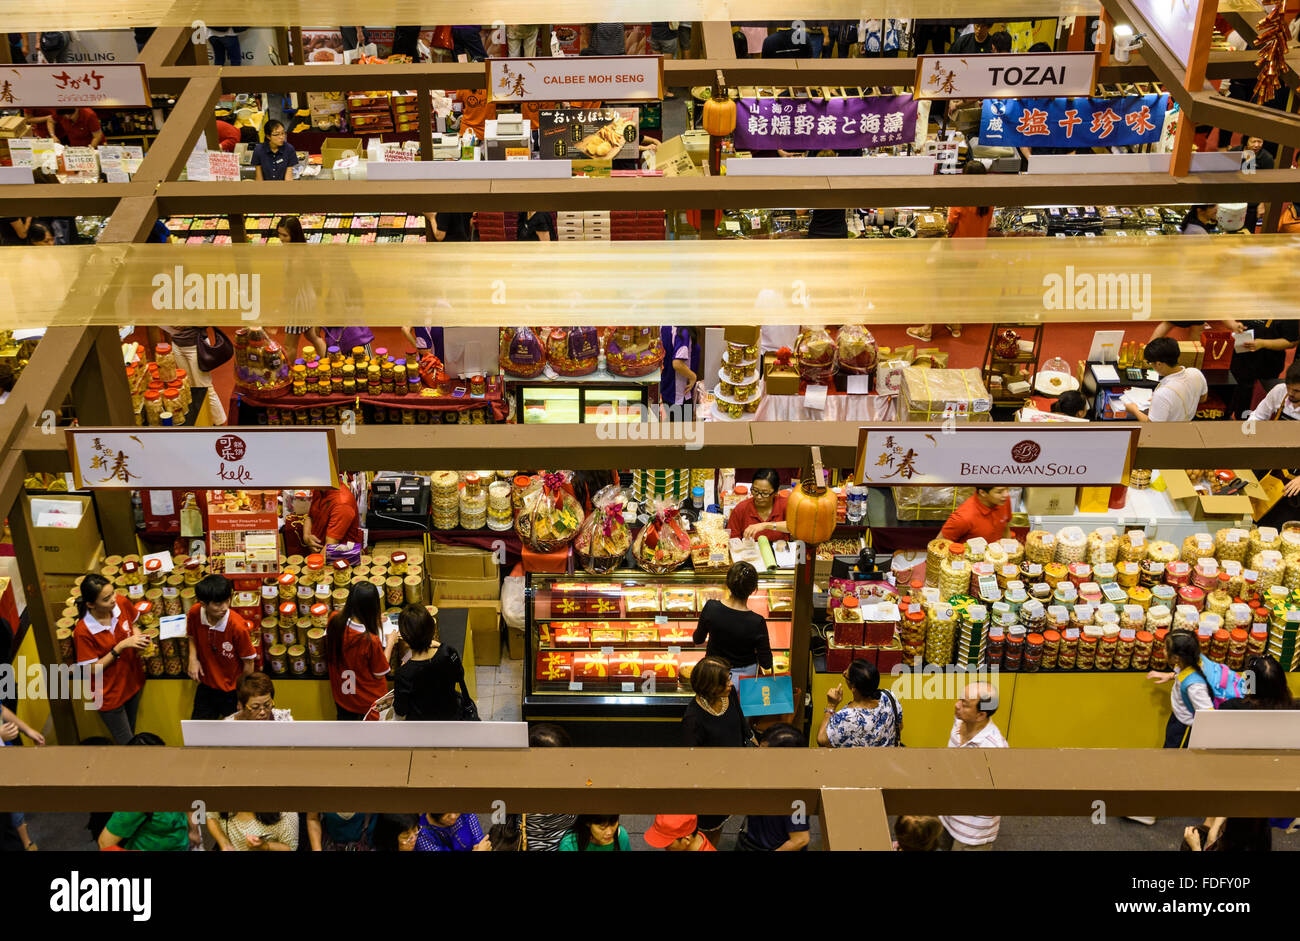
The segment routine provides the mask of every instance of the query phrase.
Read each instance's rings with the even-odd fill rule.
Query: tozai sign
[[[663,98],[663,58],[657,56],[567,56],[563,57],[488,59],[486,63],[486,80],[490,99],[497,102],[546,101],[655,101]]]
[[[1050,98],[1059,97],[1089,97],[1095,89],[1099,59],[1096,52],[942,55],[925,55],[917,57],[917,69],[913,96],[917,99]]]
[[[92,429],[78,428],[66,431],[75,484],[78,489],[155,489],[178,488],[246,489],[334,488],[339,484],[333,429],[181,428]]]
[[[939,427],[901,427],[896,430],[860,429],[855,480],[866,485],[954,485],[1059,486],[1120,484],[1126,479],[1138,433],[1136,428],[1107,428],[1027,424],[1010,429],[963,425],[945,430]]]

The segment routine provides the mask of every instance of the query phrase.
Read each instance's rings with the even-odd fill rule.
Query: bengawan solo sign
[[[1027,424],[1011,429],[970,426],[886,429],[860,429],[856,480],[867,485],[964,485],[985,484],[1024,486],[1114,485],[1125,480],[1138,433],[1136,428],[1108,428]]]
[[[70,429],[66,435],[77,489],[164,489],[168,488],[271,489],[336,487],[339,482],[333,429],[202,428]]]
[[[486,81],[491,100],[511,102],[534,101],[654,101],[663,98],[663,60],[661,56],[566,56],[562,57],[491,59],[486,60]]]

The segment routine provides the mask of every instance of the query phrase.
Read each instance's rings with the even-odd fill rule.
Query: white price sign
[[[68,429],[67,436],[76,489],[126,489],[209,488],[213,489],[332,488],[339,484],[333,429],[181,428],[90,429],[84,428]]]
[[[968,485],[1039,486],[1114,485],[1124,481],[1138,433],[1136,428],[1027,425],[1013,429],[961,425],[944,429],[921,426],[887,430],[864,428],[860,430],[855,479],[864,485]]]
[[[567,57],[487,59],[486,64],[486,81],[491,100],[512,102],[569,100],[654,101],[663,98],[663,60],[661,56],[565,56]]]
[[[1069,52],[1063,53],[986,54],[970,55],[926,55],[918,57],[914,96],[917,100],[940,99],[1028,98],[1039,97],[1090,97],[1095,89],[1099,58],[1096,52]]]

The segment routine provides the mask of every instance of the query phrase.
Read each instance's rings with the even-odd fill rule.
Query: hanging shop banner
[[[599,109],[543,109],[538,112],[542,159],[580,160],[589,158],[614,159],[639,156],[639,127],[640,117],[638,108],[603,108]]]
[[[67,431],[69,452],[77,489],[256,488],[275,489],[333,487],[339,485],[333,429],[188,428],[76,429]]]
[[[1129,146],[1160,143],[1169,99],[1166,94],[1116,98],[986,99],[983,104],[979,140],[982,145],[1001,146],[1078,147]]]
[[[883,147],[910,142],[914,139],[918,104],[910,95],[814,99],[776,98],[740,99],[737,103],[737,119],[734,139],[737,150],[848,150]]]
[[[10,108],[29,107],[150,107],[151,103],[143,65],[139,63],[76,65],[69,63],[0,66],[0,107]]]
[[[1097,52],[1071,52],[1067,53],[940,55],[918,56],[914,96],[918,99],[963,99],[1072,96],[1090,96],[1095,89],[1099,59]]]
[[[1112,485],[1125,481],[1138,435],[1137,429],[1070,426],[1028,425],[1012,429],[962,425],[946,428],[860,429],[856,480],[865,485],[974,485],[1037,486]]]
[[[655,101],[663,98],[663,60],[661,56],[567,56],[555,58],[511,58],[486,60],[486,78],[491,100],[511,102],[568,100],[575,101]]]

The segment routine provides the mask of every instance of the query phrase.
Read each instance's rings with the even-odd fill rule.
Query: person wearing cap
[[[958,507],[945,523],[940,532],[942,538],[955,542],[964,542],[972,538],[979,537],[991,543],[1011,535],[1010,524],[1010,490],[1004,486],[976,485],[974,494]]]
[[[696,815],[657,815],[651,827],[644,835],[645,842],[652,847],[669,851],[716,851],[716,847],[698,830]]]
[[[350,489],[340,481],[340,486],[332,489],[319,489],[314,491],[308,515],[310,528],[304,535],[304,542],[312,551],[319,552],[329,545],[348,543],[360,545],[363,539],[356,500]]]
[[[234,588],[231,581],[223,575],[211,574],[199,581],[195,587],[197,602],[186,614],[186,628],[189,639],[189,656],[188,675],[197,683],[191,718],[197,720],[222,720],[236,711],[239,706],[236,690],[241,679],[254,672],[256,655],[247,623],[239,613],[229,610]]]

